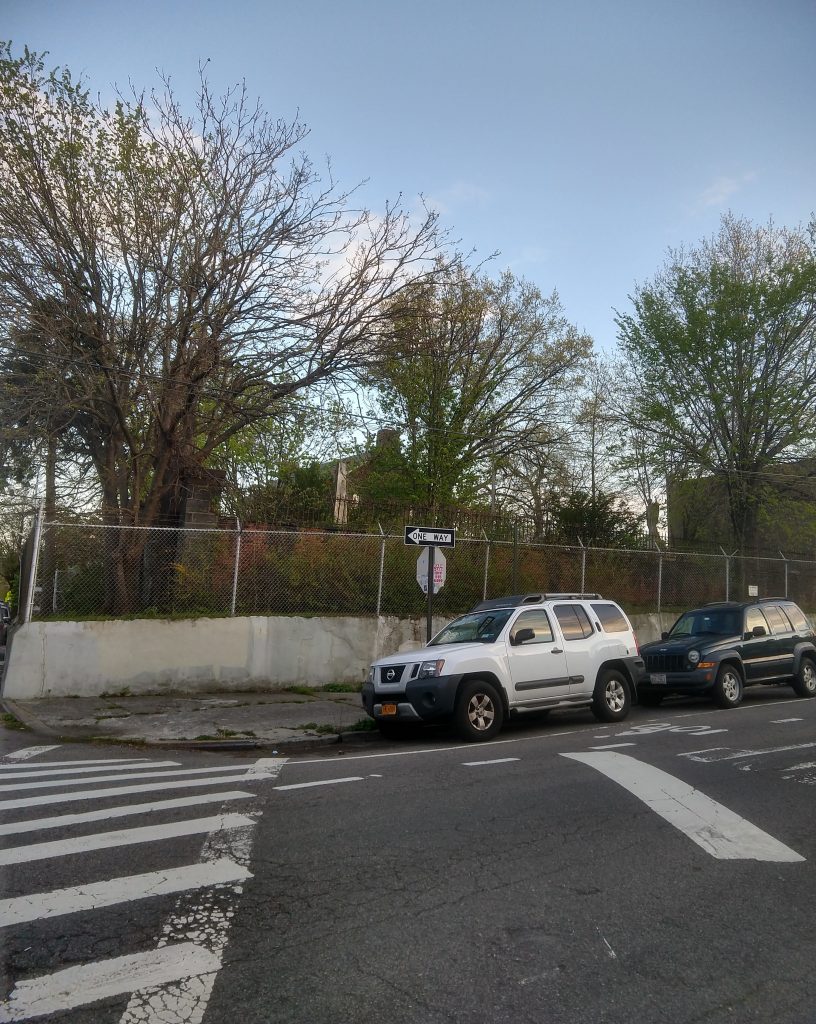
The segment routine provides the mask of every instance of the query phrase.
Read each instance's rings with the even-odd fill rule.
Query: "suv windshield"
[[[674,625],[669,634],[670,638],[705,634],[718,635],[735,635],[741,633],[741,613],[739,609],[724,609],[699,609],[685,613]]]
[[[452,622],[433,638],[428,646],[436,646],[444,644],[471,642],[480,642],[487,643],[494,642],[515,609],[494,609],[473,613],[460,617]]]

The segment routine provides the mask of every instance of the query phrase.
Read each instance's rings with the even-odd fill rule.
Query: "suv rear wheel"
[[[593,697],[592,708],[593,713],[598,720],[608,722],[614,722],[622,720],[628,715],[630,704],[629,684],[621,672],[615,669],[607,669],[600,673],[597,680]]]
[[[810,698],[816,696],[816,665],[812,659],[808,657],[803,657],[800,662],[799,668],[794,678],[792,686],[797,696],[804,698]]]
[[[469,741],[480,741],[492,739],[501,729],[504,717],[503,707],[500,696],[493,685],[484,680],[476,679],[464,684],[458,693],[453,718],[454,724],[461,737]]]
[[[741,703],[743,696],[743,682],[739,672],[732,664],[724,664],[719,669],[713,689],[714,701],[722,708],[732,708],[737,706]]]

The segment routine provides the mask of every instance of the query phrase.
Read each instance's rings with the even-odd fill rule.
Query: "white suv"
[[[507,715],[589,706],[600,721],[613,722],[626,718],[644,670],[633,629],[621,607],[597,594],[527,594],[480,602],[471,612],[451,622],[422,649],[380,659],[373,664],[362,690],[363,705],[385,735],[393,734],[406,723],[450,718],[462,736],[469,740],[486,740],[495,736]]]

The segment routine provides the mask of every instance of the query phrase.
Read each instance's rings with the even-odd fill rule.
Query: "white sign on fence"
[[[434,555],[433,578],[434,594],[438,593],[445,582],[446,576],[446,558],[442,551],[437,548]],[[429,551],[426,546],[417,559],[417,581],[425,595],[428,591],[428,565]]]

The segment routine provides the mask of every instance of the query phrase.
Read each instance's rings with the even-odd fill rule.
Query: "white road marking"
[[[716,859],[746,859],[775,862],[803,862],[805,858],[735,813],[670,774],[627,755],[613,752],[567,753],[562,756],[584,763],[602,773],[636,796],[659,815],[686,835]]]
[[[101,799],[139,793],[151,793],[165,790],[194,788],[222,784],[233,785],[237,783],[257,780],[233,776],[217,776],[215,777],[203,778],[129,786],[120,786],[111,788],[93,789],[70,793],[49,794],[40,796],[30,796],[0,801],[0,811],[59,803],[71,803],[81,800]]]
[[[33,769],[35,768],[45,771],[58,767],[66,766],[85,765],[108,765],[132,762],[132,767],[136,767],[141,763],[147,762],[149,758],[116,758],[114,759],[93,759],[45,762],[43,763],[27,765],[24,767]],[[12,770],[19,770],[20,764],[0,764],[0,772]]]
[[[625,743],[609,744],[599,745],[590,747],[591,750],[600,750],[634,746],[636,744],[633,742],[623,742]]]
[[[96,773],[100,771],[133,772],[143,769],[152,769],[178,766],[179,762],[175,761],[157,761],[152,762],[133,764],[109,764],[102,769],[98,767],[57,768],[52,771],[50,767],[41,766],[36,769],[3,774],[0,778],[4,781],[8,780],[31,779],[44,779],[51,775],[62,776],[67,775]],[[84,784],[95,780],[84,779],[78,780],[77,784]],[[61,785],[63,780],[61,778],[50,784],[55,785]],[[65,784],[69,784],[70,780],[65,780]],[[43,786],[50,785],[44,781]],[[113,776],[114,780],[119,776]]]
[[[73,887],[0,901],[0,927],[4,927],[86,911],[147,898],[241,881],[251,877],[250,871],[227,857],[206,863],[198,863]]]
[[[252,819],[240,814],[234,813],[212,817],[126,829],[10,848],[0,851],[0,865],[22,863],[123,846],[156,841],[252,825]]]
[[[345,777],[302,783],[279,786],[275,786],[274,789],[280,791],[295,790],[356,781],[363,781],[363,777]]]
[[[247,768],[246,775],[247,778],[272,778],[277,777],[281,769],[288,759],[284,757],[271,758],[260,758]]]
[[[173,982],[217,971],[221,958],[194,942],[184,942],[158,949],[64,969],[51,974],[18,982],[6,1003],[0,1003],[0,1024],[6,1024],[65,1011],[104,999],[130,992],[144,985]]]
[[[112,781],[123,781],[123,777],[115,775],[104,775],[91,778],[56,780],[50,780],[38,782],[29,782],[12,785],[0,785],[0,792],[61,787],[79,785],[89,785]],[[196,775],[216,772],[247,772],[246,766],[219,766],[203,768],[182,769],[171,771],[134,772],[126,779],[170,778],[185,775]]]
[[[753,750],[740,750],[735,752],[731,748],[725,747],[710,748],[703,750],[679,754],[679,756],[703,763],[712,763],[720,761],[733,760],[750,757],[763,756],[769,754],[786,752],[816,747],[816,742],[798,744]],[[701,756],[707,754],[711,756]]]
[[[463,766],[481,766],[502,764],[519,761],[521,758],[512,757],[507,758],[503,758],[469,762],[463,762]]]
[[[31,819],[0,824],[0,836],[18,834],[122,817],[143,814],[147,814],[205,804],[252,798],[255,794],[242,791],[232,791],[206,794],[169,800],[127,805],[93,811],[63,815],[40,819]]]
[[[49,746],[37,746],[21,749],[4,755],[4,760],[9,761],[15,761],[26,760],[52,750],[58,749],[60,745],[51,745]]]
[[[803,721],[804,719],[796,717],[793,717],[776,720],[772,720],[771,724],[783,724],[787,723]]]
[[[186,1024],[201,1024],[203,1019],[228,940],[230,922],[243,887],[239,882],[220,901],[190,906],[186,896],[180,897],[175,912],[163,928],[158,947],[172,947],[171,942],[192,938],[213,955],[215,965],[212,970],[167,984],[158,979],[149,979],[140,990],[134,991],[119,1024],[158,1024],[166,1022],[182,1022]],[[228,855],[235,863],[249,865],[254,827],[209,835],[202,850],[201,861],[208,862]],[[262,778],[273,778],[278,775],[286,759],[259,759],[254,767],[258,768]]]

